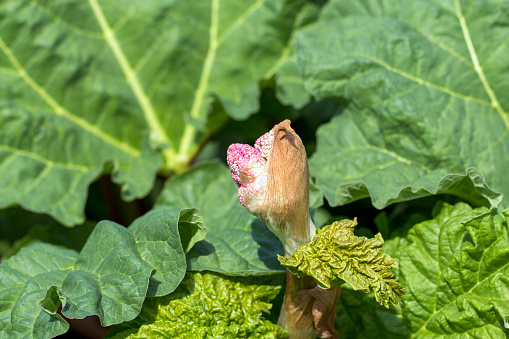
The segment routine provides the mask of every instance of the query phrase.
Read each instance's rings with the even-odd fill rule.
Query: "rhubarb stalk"
[[[249,212],[263,220],[274,234],[281,240],[287,258],[292,256],[296,250],[312,240],[316,233],[316,229],[309,215],[309,171],[306,153],[301,139],[291,127],[289,120],[284,120],[257,140],[254,147],[243,144],[232,144],[228,150],[228,162],[232,175],[238,186],[238,194],[240,202]],[[307,277],[300,278],[287,272],[287,283],[284,300],[278,324],[290,333],[290,338],[338,338],[333,326],[335,315],[335,305],[339,297],[340,287],[333,287],[329,289],[320,289],[313,278]]]

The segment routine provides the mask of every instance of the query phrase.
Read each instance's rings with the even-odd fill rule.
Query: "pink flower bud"
[[[287,255],[291,255],[299,246],[311,240],[316,232],[309,215],[309,170],[304,146],[300,138],[290,126],[290,120],[285,120],[266,133],[257,140],[254,147],[243,144],[233,144],[228,148],[227,159],[232,175],[238,186],[238,194],[240,202],[250,213],[262,219],[267,225],[281,240]]]
[[[273,139],[273,135],[272,130],[265,134],[257,140],[254,147],[244,144],[233,144],[228,148],[227,155],[227,161],[233,178],[238,186],[238,194],[240,202],[246,208],[254,215],[256,211],[252,207],[257,206],[256,199],[259,199],[266,182],[266,170],[268,157]]]

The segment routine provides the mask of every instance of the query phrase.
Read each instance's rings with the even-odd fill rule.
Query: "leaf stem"
[[[209,82],[214,60],[218,46],[218,28],[219,6],[219,0],[212,0],[211,5],[209,40],[209,44],[203,67],[198,85],[196,89],[194,98],[190,113],[190,118],[198,122],[201,121],[206,113],[203,108],[207,92],[207,87]],[[178,151],[176,155],[176,160],[178,164],[186,164],[196,150],[196,146],[194,143],[197,132],[197,130],[192,121],[186,124],[180,143]]]
[[[300,278],[287,271],[286,289],[282,307],[278,321],[278,325],[289,332],[289,338],[294,339],[312,339],[316,338],[316,330],[314,326],[314,321],[312,311],[313,303],[309,301],[308,294],[301,292],[304,290],[308,290],[313,288],[317,285],[313,278],[308,276],[306,277]]]

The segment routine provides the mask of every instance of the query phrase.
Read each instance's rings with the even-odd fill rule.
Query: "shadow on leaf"
[[[258,250],[258,256],[261,261],[267,266],[267,268],[283,272],[287,271],[284,267],[282,267],[277,259],[277,254],[284,255],[284,250],[280,241],[267,227],[263,221],[257,218],[251,223],[251,227],[252,231],[251,234],[254,241],[260,246]]]

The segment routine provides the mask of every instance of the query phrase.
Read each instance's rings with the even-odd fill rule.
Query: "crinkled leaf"
[[[357,224],[356,220],[349,220],[345,219],[324,227],[310,242],[302,246],[289,258],[278,256],[281,263],[291,272],[299,276],[312,276],[321,288],[330,288],[332,284],[339,285],[344,281],[357,290],[364,290],[368,293],[372,288],[377,301],[386,307],[390,305],[400,306],[402,296],[407,292],[399,283],[394,273],[390,272],[390,268],[398,268],[398,263],[383,251],[382,246],[384,241],[380,233],[376,234],[374,238],[359,237],[353,234],[353,229]]]
[[[507,73],[509,69],[509,58],[504,57],[509,51],[509,4],[505,1],[376,1],[339,0],[328,3],[318,24],[297,34],[297,58],[308,90],[319,99],[336,98],[347,105],[343,114],[318,131],[317,150],[310,160],[311,173],[317,178],[317,184],[332,205],[343,204],[369,196],[378,209],[395,202],[438,193],[454,194],[476,205],[497,205],[502,197],[494,191],[509,195],[509,184],[501,174],[509,165],[509,139],[509,109]]]
[[[219,100],[227,113],[236,118],[245,118],[258,109],[259,81],[273,76],[286,57],[295,19],[305,1],[266,0],[244,3],[231,0],[130,2],[120,6],[113,0],[57,1],[3,0],[0,5],[0,168],[1,207],[17,203],[31,210],[49,214],[67,225],[81,224],[88,186],[103,170],[105,163],[112,163],[113,180],[121,185],[124,198],[129,200],[146,195],[152,187],[156,172],[162,168],[177,170],[185,168],[207,136],[206,129],[207,116],[213,99]]]
[[[185,256],[178,233],[178,222],[181,210],[176,208],[162,207],[147,214],[134,222],[129,229],[109,221],[100,222],[91,234],[81,252],[42,242],[38,242],[25,248],[0,264],[0,336],[11,338],[31,337],[35,338],[55,336],[66,331],[69,326],[55,311],[62,302],[62,314],[69,318],[83,318],[89,315],[98,315],[104,326],[131,320],[139,314],[146,295],[162,295],[172,292],[179,284],[185,273]]]
[[[288,334],[276,325],[262,318],[262,312],[268,312],[272,306],[269,302],[279,293],[280,286],[261,285],[249,283],[245,281],[232,281],[213,274],[188,273],[175,292],[165,297],[147,299],[139,316],[131,322],[113,327],[107,337],[116,339],[125,338],[145,338],[149,337],[186,338],[202,337],[233,338],[288,338]]]
[[[509,242],[508,213],[495,214],[483,208],[473,210],[464,203],[455,206],[445,205],[435,219],[417,225],[408,233],[406,247],[400,249],[401,279],[403,284],[408,287],[409,292],[405,299],[403,314],[410,321],[412,332],[419,336],[431,334],[445,336],[461,333],[475,337],[492,337],[497,333],[502,334],[500,321],[509,311]]]
[[[200,165],[178,176],[172,177],[166,184],[157,202],[158,206],[166,205],[177,206],[181,208],[195,207],[200,210],[207,226],[207,234],[204,241],[197,242],[187,255],[188,270],[207,270],[225,273],[233,275],[252,275],[277,273],[285,271],[277,261],[275,254],[284,252],[280,242],[262,221],[253,216],[239,203],[236,186],[227,167],[219,162],[208,162]]]
[[[397,273],[399,278],[408,291],[402,301],[401,311],[386,310],[382,309],[366,310],[371,306],[348,292],[342,294],[338,311],[340,316],[336,322],[336,326],[344,326],[357,337],[364,338],[423,337],[444,338],[505,338],[508,332],[504,327],[504,318],[509,312],[509,226],[509,210],[501,213],[483,208],[473,209],[462,203],[453,206],[445,204],[434,219],[419,223],[412,228],[405,239],[394,239],[399,245],[387,247],[397,249],[397,253],[390,253],[398,259],[400,267]],[[393,332],[396,327],[398,333]]]

